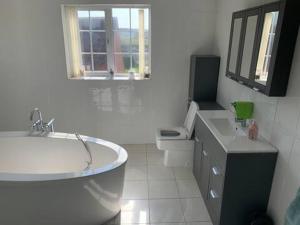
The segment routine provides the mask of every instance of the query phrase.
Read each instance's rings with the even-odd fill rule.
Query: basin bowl
[[[212,124],[218,131],[221,135],[226,136],[245,136],[246,134],[238,125],[235,121],[228,118],[212,118],[210,119],[209,119]]]

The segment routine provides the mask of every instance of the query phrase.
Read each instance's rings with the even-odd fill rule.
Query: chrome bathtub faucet
[[[54,132],[54,123],[55,119],[53,118],[48,122],[44,122],[43,120],[41,111],[37,108],[35,108],[31,111],[30,116],[30,120],[32,123],[31,128],[31,132],[38,132],[42,135],[45,135],[49,133],[50,132]],[[35,120],[34,118],[37,113],[37,117]]]

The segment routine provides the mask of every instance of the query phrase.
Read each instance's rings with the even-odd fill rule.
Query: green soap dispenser
[[[237,102],[233,102],[232,105],[235,109],[236,115],[236,119],[239,120],[244,120],[251,119],[253,116],[254,107],[254,103],[253,102],[245,101],[235,101]]]

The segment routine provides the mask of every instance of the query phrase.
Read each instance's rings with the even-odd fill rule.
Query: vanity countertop
[[[237,124],[234,120],[234,116],[232,112],[228,110],[201,110],[197,112],[198,116],[199,116],[227,153],[262,153],[277,152],[277,149],[267,142],[263,137],[259,136],[257,140],[249,140],[248,135],[247,129],[243,128]],[[232,129],[230,133],[228,131],[228,126]],[[216,127],[218,123],[219,124],[219,128]],[[223,131],[223,135],[222,133],[221,129]]]

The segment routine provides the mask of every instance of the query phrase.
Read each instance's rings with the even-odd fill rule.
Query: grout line
[[[122,200],[170,200],[179,199],[177,200],[184,199],[202,199],[202,197],[201,196],[195,197],[183,197],[177,196],[179,197],[168,198],[164,197],[160,198],[150,198],[152,199],[148,198],[149,199],[145,198],[128,198]]]
[[[181,197],[180,199],[179,188],[177,183],[175,180],[176,187],[178,191],[179,201],[179,202],[183,216],[183,220],[185,224],[187,222],[186,219],[185,212],[182,202]]]
[[[146,155],[146,165],[147,163],[146,168],[146,178],[148,193],[148,201],[147,199],[148,203],[148,210],[149,214],[148,215],[148,219],[149,223],[151,223],[150,216],[151,212],[150,211],[150,193],[149,195],[150,189],[148,175],[148,158],[147,147],[148,149],[147,145],[145,145]]]

